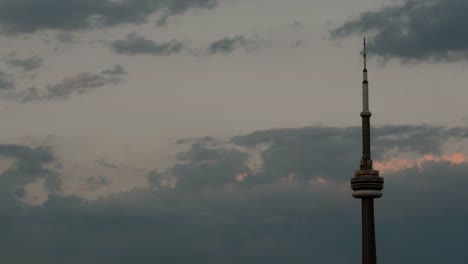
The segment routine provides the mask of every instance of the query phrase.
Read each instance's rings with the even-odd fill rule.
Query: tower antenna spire
[[[363,152],[361,162],[361,170],[371,170],[372,168],[371,152],[370,145],[371,144],[370,139],[370,118],[372,114],[369,110],[369,87],[368,83],[367,60],[367,51],[366,40],[364,37],[363,54],[363,59],[364,63],[363,74],[362,88],[363,106],[361,114],[362,120],[362,140]]]
[[[382,192],[384,180],[379,175],[379,171],[373,169],[373,163],[371,157],[370,118],[372,115],[369,109],[369,88],[367,76],[367,47],[365,38],[364,37],[363,54],[363,60],[364,64],[362,85],[363,107],[360,114],[362,121],[362,156],[360,162],[360,169],[355,171],[355,175],[351,180],[351,187],[353,191],[353,197],[361,199],[362,213],[362,264],[377,264],[376,251],[374,213],[374,199],[382,196]]]
[[[364,46],[363,53],[364,69],[368,68],[367,67],[367,50],[366,39],[364,36]]]

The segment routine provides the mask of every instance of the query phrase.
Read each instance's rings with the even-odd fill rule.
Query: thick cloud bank
[[[348,264],[360,262],[360,202],[351,197],[349,180],[358,164],[360,140],[360,128],[309,127],[305,128],[260,131],[236,137],[227,142],[209,138],[182,140],[177,143],[187,146],[186,150],[178,154],[176,165],[166,170],[154,170],[147,173],[149,188],[136,190],[93,201],[88,201],[55,193],[41,206],[21,205],[12,189],[3,187],[19,186],[17,182],[1,180],[2,189],[0,202],[1,260],[7,263],[27,264],[32,263],[87,263],[100,264],[139,263],[233,263],[302,263]],[[376,202],[376,214],[379,263],[466,263],[468,259],[463,252],[468,231],[466,221],[468,210],[465,204],[468,194],[464,187],[468,185],[468,163],[463,159],[437,158],[444,156],[444,144],[450,140],[460,142],[466,138],[468,130],[464,128],[448,128],[424,126],[385,126],[374,130],[375,161],[390,162],[396,158],[426,157],[423,161],[390,173],[384,173],[386,183],[383,198]],[[17,159],[18,163],[10,166],[15,169],[20,161],[30,161],[35,170],[20,169],[18,175],[38,171],[41,165],[53,160],[53,156],[48,156],[49,149],[39,148],[0,146],[0,154]],[[90,179],[97,184],[107,184],[98,179]]]
[[[0,0],[0,27],[4,33],[29,33],[37,31],[50,29],[55,30],[83,30],[101,27],[114,26],[121,24],[136,23],[145,23],[151,14],[158,12],[165,17],[172,15],[181,14],[192,8],[212,8],[217,5],[217,0]]]
[[[353,34],[371,33],[372,37],[369,46],[369,52],[387,58],[398,58],[404,60],[422,61],[426,60],[435,61],[441,61],[464,60],[468,58],[468,18],[465,13],[468,8],[468,2],[463,0],[405,0],[402,4],[383,8],[379,10],[363,12],[358,18],[349,21],[330,32],[333,37],[342,37]]]

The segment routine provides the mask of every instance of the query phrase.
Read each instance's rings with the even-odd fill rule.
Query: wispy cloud
[[[2,71],[0,71],[0,91],[6,91],[10,90],[15,89],[16,85],[12,75]]]
[[[97,165],[108,168],[118,168],[119,166],[112,163],[108,161],[103,158],[96,160],[94,163]]]
[[[93,186],[105,186],[109,184],[109,180],[105,177],[101,176],[91,176],[86,179],[86,183]]]
[[[116,64],[110,69],[102,71],[101,73],[90,73],[86,72],[77,74],[66,78],[55,84],[51,84],[46,87],[45,91],[40,90],[35,87],[33,87],[23,90],[10,91],[1,96],[4,98],[18,101],[24,103],[35,101],[62,99],[66,99],[73,95],[83,94],[91,91],[97,88],[111,84],[118,84],[124,81],[122,77],[126,72],[121,65]]]
[[[131,55],[143,54],[156,55],[168,55],[181,52],[185,46],[182,42],[175,40],[170,41],[166,42],[158,43],[154,41],[138,35],[138,34],[134,32],[128,35],[127,35],[125,39],[121,39],[113,41],[110,45],[113,51],[120,54]]]
[[[44,61],[41,57],[37,56],[33,56],[23,59],[16,58],[16,56],[6,59],[6,61],[7,65],[18,68],[22,69],[25,72],[29,72],[37,69],[43,66],[44,62]]]
[[[238,49],[243,49],[247,51],[251,51],[265,46],[269,43],[266,40],[258,38],[252,38],[246,37],[242,35],[238,35],[233,37],[225,37],[219,40],[214,41],[209,45],[208,52],[210,54],[229,54],[233,52]]]

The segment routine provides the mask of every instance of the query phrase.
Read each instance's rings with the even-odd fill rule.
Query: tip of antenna
[[[367,58],[367,48],[366,43],[366,39],[364,36],[364,46],[362,56],[363,54],[364,64],[364,69],[366,72],[367,60],[366,62]]]

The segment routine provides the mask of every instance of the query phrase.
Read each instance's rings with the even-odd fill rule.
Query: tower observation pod
[[[362,121],[362,155],[359,170],[356,170],[354,176],[351,180],[351,187],[353,191],[353,197],[361,199],[362,207],[362,264],[377,264],[376,255],[375,228],[374,219],[374,199],[382,197],[382,192],[384,180],[379,175],[379,171],[373,169],[373,163],[371,157],[370,122],[371,113],[369,109],[369,88],[367,76],[367,50],[366,41],[364,38],[363,59],[364,64],[362,88],[363,106],[360,114]]]

